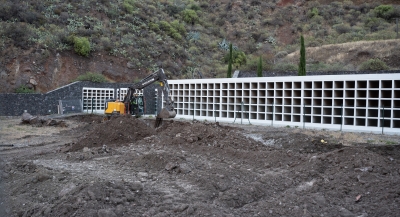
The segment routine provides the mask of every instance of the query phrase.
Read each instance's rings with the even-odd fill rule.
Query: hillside
[[[391,39],[393,40],[370,41],[362,41],[337,44],[323,45],[319,47],[310,47],[306,48],[307,60],[309,65],[315,68],[324,69],[324,67],[331,66],[345,69],[350,71],[357,70],[357,66],[370,59],[377,58],[382,60],[393,68],[400,68],[400,64],[399,60],[400,56],[400,52],[398,49],[400,46],[400,39]],[[282,59],[289,63],[296,64],[300,58],[299,51],[292,52]]]
[[[338,44],[342,52],[354,52],[358,54],[342,62],[332,48],[332,55],[321,55],[327,58],[313,58],[313,53],[308,55],[309,70],[317,69],[332,70],[355,70],[364,60],[377,58],[383,61],[392,69],[398,69],[398,64],[394,59],[398,56],[395,50],[372,51],[365,55],[362,48],[355,48],[360,41],[364,43],[387,43],[379,41],[396,39],[396,24],[393,18],[400,16],[399,1],[326,1],[284,0],[262,1],[258,0],[246,1],[236,1],[224,0],[220,1],[166,0],[157,1],[149,0],[84,0],[80,1],[72,0],[65,1],[55,0],[41,1],[1,0],[0,9],[0,92],[13,92],[18,88],[25,87],[33,89],[37,92],[45,92],[68,83],[88,72],[100,74],[110,81],[119,82],[134,82],[159,67],[163,67],[170,78],[192,78],[193,71],[201,71],[205,78],[224,77],[227,67],[224,59],[230,42],[238,51],[247,57],[236,63],[236,67],[243,71],[255,70],[258,57],[263,56],[264,70],[286,70],[296,67],[296,57],[291,54],[299,49],[299,36],[304,35],[308,50],[329,48]],[[352,50],[343,50],[351,43]]]

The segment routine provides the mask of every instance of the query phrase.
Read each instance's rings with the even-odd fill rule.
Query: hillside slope
[[[150,0],[90,0],[44,1],[0,0],[0,92],[13,92],[22,85],[40,92],[45,92],[73,81],[77,76],[90,72],[101,74],[112,82],[134,82],[160,67],[164,68],[170,78],[192,78],[193,71],[201,71],[204,77],[225,77],[227,66],[225,59],[228,45],[232,43],[238,52],[242,52],[246,57],[235,64],[242,71],[256,70],[257,60],[261,56],[264,62],[264,70],[279,69],[279,63],[285,63],[285,55],[299,50],[299,36],[304,34],[307,48],[326,45],[360,41],[390,40],[396,38],[396,24],[392,18],[400,15],[400,8],[398,1],[326,1],[284,0],[262,1],[258,0],[246,1],[237,1],[223,0],[219,1],[167,0],[156,1]],[[346,70],[351,64],[355,69],[361,60],[355,60],[335,69]],[[397,68],[397,63],[390,61],[396,57],[384,57],[390,67]],[[377,52],[370,52],[369,58],[382,58]],[[329,65],[332,61],[321,60],[319,61]],[[394,4],[387,7],[381,4]]]
[[[329,64],[338,64],[342,65],[349,70],[357,70],[357,66],[369,59],[377,58],[382,60],[393,68],[400,68],[400,64],[399,60],[400,56],[400,52],[398,48],[400,47],[400,39],[392,39],[394,40],[371,41],[365,41],[351,42],[339,44],[325,45],[318,47],[310,47],[306,48],[307,63],[312,64],[324,63]],[[281,61],[289,62],[295,64],[299,61],[299,50],[289,54]]]

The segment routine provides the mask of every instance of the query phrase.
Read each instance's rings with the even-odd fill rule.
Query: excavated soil
[[[102,115],[80,115],[64,118],[68,127],[38,127],[22,125],[18,119],[0,118],[0,216],[199,216],[397,216],[400,211],[400,136],[327,131],[207,122],[203,121],[165,120],[160,128],[154,129],[154,119],[139,119],[122,116],[106,121]]]

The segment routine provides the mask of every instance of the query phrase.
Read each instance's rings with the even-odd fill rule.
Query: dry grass
[[[7,143],[8,140],[16,139],[25,137],[29,137],[29,135],[42,136],[49,136],[53,134],[59,133],[61,131],[66,130],[69,128],[51,127],[34,127],[30,125],[27,125],[21,124],[21,119],[16,117],[15,118],[11,118],[2,120],[0,122],[0,144],[3,143]]]
[[[301,133],[309,136],[318,137],[322,139],[328,143],[338,144],[342,144],[346,146],[353,146],[359,144],[384,145],[400,144],[400,139],[399,135],[386,135],[370,133],[343,132],[341,131],[319,130],[299,129],[295,129],[294,132]]]

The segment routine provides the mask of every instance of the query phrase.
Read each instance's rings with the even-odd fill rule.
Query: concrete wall
[[[113,88],[111,89],[125,88],[132,85],[128,83],[96,83],[85,81],[78,81],[54,90],[44,94],[20,94],[12,93],[0,94],[0,116],[18,116],[22,114],[25,109],[32,115],[41,115],[54,114],[58,112],[58,106],[59,100],[82,100],[82,91],[84,87],[101,88]],[[146,114],[154,114],[155,98],[155,89],[158,87],[154,84],[144,88],[144,95],[146,99]],[[160,101],[158,104],[161,104],[161,97],[159,97]]]
[[[400,73],[400,70],[389,70],[385,71],[372,71],[374,72],[368,71],[324,71],[318,72],[320,71],[307,72],[307,76],[311,76],[330,75],[354,75],[369,74],[373,73],[374,74],[391,74]],[[287,72],[281,72],[275,71],[277,72],[271,71],[264,71],[263,73],[263,77],[271,77],[292,76],[298,76],[298,72],[297,71]],[[253,77],[257,77],[257,76],[256,72],[250,72],[240,71],[238,78]]]
[[[177,113],[177,118],[195,118],[200,120],[235,121],[243,121],[257,124],[291,126],[313,128],[323,128],[327,129],[372,132],[381,132],[383,126],[386,133],[400,133],[400,73],[393,74],[334,75],[318,76],[300,76],[245,78],[174,80],[169,81],[170,86]]]

